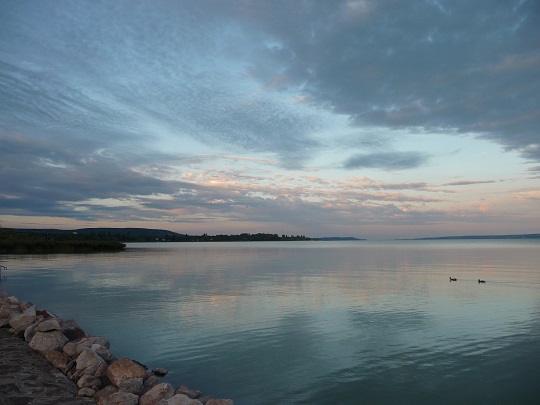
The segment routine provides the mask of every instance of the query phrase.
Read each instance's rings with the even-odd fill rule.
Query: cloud
[[[366,168],[371,168],[387,170],[399,170],[416,168],[424,164],[428,161],[428,156],[418,152],[380,152],[382,153],[362,154],[356,154],[350,157],[344,162],[343,167],[347,169]]]
[[[496,181],[492,180],[464,180],[460,181],[456,181],[444,184],[444,186],[465,186],[470,185],[483,184],[496,183]]]
[[[537,28],[540,24],[540,8],[536,1],[515,1],[493,4],[462,2],[422,2],[411,6],[408,2],[381,1],[362,1],[362,20],[348,20],[342,12],[350,1],[282,3],[272,10],[269,3],[264,2],[251,13],[280,46],[280,55],[290,55],[280,60],[286,70],[290,86],[300,85],[304,94],[313,102],[350,116],[355,126],[376,126],[396,129],[416,127],[432,131],[444,130],[450,133],[476,133],[501,144],[510,150],[524,150],[539,141],[540,114],[537,107],[539,99],[535,84],[539,83],[540,55],[537,45]],[[540,156],[535,153],[530,157],[538,161]]]

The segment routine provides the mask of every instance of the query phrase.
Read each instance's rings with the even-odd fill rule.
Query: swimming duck
[[[485,283],[485,280],[478,279],[478,283]]]
[[[455,278],[449,277],[450,282],[455,281],[457,281],[457,278]]]

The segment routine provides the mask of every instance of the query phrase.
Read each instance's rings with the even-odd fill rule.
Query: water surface
[[[540,243],[533,241],[404,241],[396,242],[283,242],[241,243],[132,244],[122,253],[73,255],[0,256],[0,262],[8,267],[7,279],[1,281],[0,288],[21,299],[31,301],[65,319],[76,319],[88,333],[109,337],[114,355],[134,358],[153,367],[164,367],[170,371],[165,380],[179,386],[180,382],[214,395],[234,399],[236,405],[265,404],[451,403],[538,403],[540,390],[536,373],[540,365]],[[449,282],[449,276],[457,277],[458,282]],[[478,278],[485,279],[486,284],[478,284]]]

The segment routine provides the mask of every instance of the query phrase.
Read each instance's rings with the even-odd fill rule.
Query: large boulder
[[[58,320],[53,318],[54,319],[48,319],[43,321],[39,323],[36,328],[36,332],[46,332],[57,331],[61,331],[61,328],[59,323]]]
[[[191,389],[185,385],[180,385],[177,389],[175,393],[176,394],[181,394],[186,395],[190,398],[192,399],[196,399],[200,397],[201,393],[200,391]]]
[[[44,355],[48,352],[52,350],[56,350],[61,351],[64,345],[67,343],[68,339],[64,336],[60,330],[53,330],[46,332],[36,331],[32,339],[29,344],[32,349]]]
[[[31,306],[33,307],[27,308],[24,312],[15,315],[10,318],[9,323],[15,335],[18,335],[25,331],[26,329],[36,322],[37,319],[35,306]]]
[[[73,320],[65,320],[60,323],[62,324],[61,325],[62,333],[71,341],[86,337],[85,333],[79,325]]]
[[[91,336],[89,337],[83,338],[77,341],[78,343],[76,347],[76,351],[77,355],[81,353],[85,348],[89,348],[94,344],[98,344],[108,349],[110,348],[110,343],[106,338],[97,336]]]
[[[107,372],[107,376],[111,382],[113,384],[117,386],[122,380],[138,378],[146,378],[146,372],[144,368],[140,365],[132,360],[126,358],[122,358],[115,361],[109,365]]]
[[[63,352],[69,356],[73,358],[75,358],[79,355],[78,354],[76,350],[79,343],[80,342],[74,341],[69,341],[63,348]]]
[[[93,344],[90,346],[90,350],[91,350],[97,354],[104,360],[107,362],[109,362],[115,359],[114,357],[109,351],[106,347],[99,344]]]
[[[164,399],[169,399],[173,397],[175,392],[174,388],[171,384],[167,383],[160,383],[151,389],[142,396],[140,397],[139,404],[142,405],[154,405],[158,402]]]
[[[96,367],[105,362],[101,357],[89,348],[85,348],[79,355],[76,360],[77,364],[76,368],[79,370],[83,370],[89,368],[98,368]]]
[[[129,392],[137,395],[141,395],[141,390],[143,386],[143,378],[135,378],[131,379],[125,379],[118,382],[118,387],[119,391],[125,392]]]
[[[161,380],[156,377],[152,375],[150,376],[144,380],[143,386],[141,389],[141,395],[145,393],[155,386],[161,383]]]
[[[80,388],[90,388],[94,390],[95,391],[97,391],[101,388],[102,384],[101,380],[98,377],[91,375],[84,374],[77,382],[77,386]]]
[[[113,385],[108,385],[103,388],[97,392],[95,393],[94,398],[98,401],[102,400],[101,399],[111,395],[114,393],[119,392],[119,389]]]
[[[0,307],[0,327],[4,327],[8,325],[11,318],[14,316],[23,312],[20,307],[18,300],[14,297],[6,297],[2,300],[2,304]]]
[[[65,354],[65,353],[54,350],[46,352],[45,357],[49,363],[59,370],[65,375],[74,365],[75,361]]]
[[[34,336],[37,329],[37,326],[44,320],[43,316],[39,315],[38,315],[35,322],[27,328],[25,329],[24,334],[24,338],[27,343],[31,341]]]

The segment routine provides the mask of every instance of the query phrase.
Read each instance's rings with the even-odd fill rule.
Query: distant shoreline
[[[483,239],[500,239],[498,240],[505,239],[540,239],[540,234],[518,234],[516,235],[475,235],[455,236],[433,237],[416,238],[406,239],[398,239],[401,240],[460,240]]]

